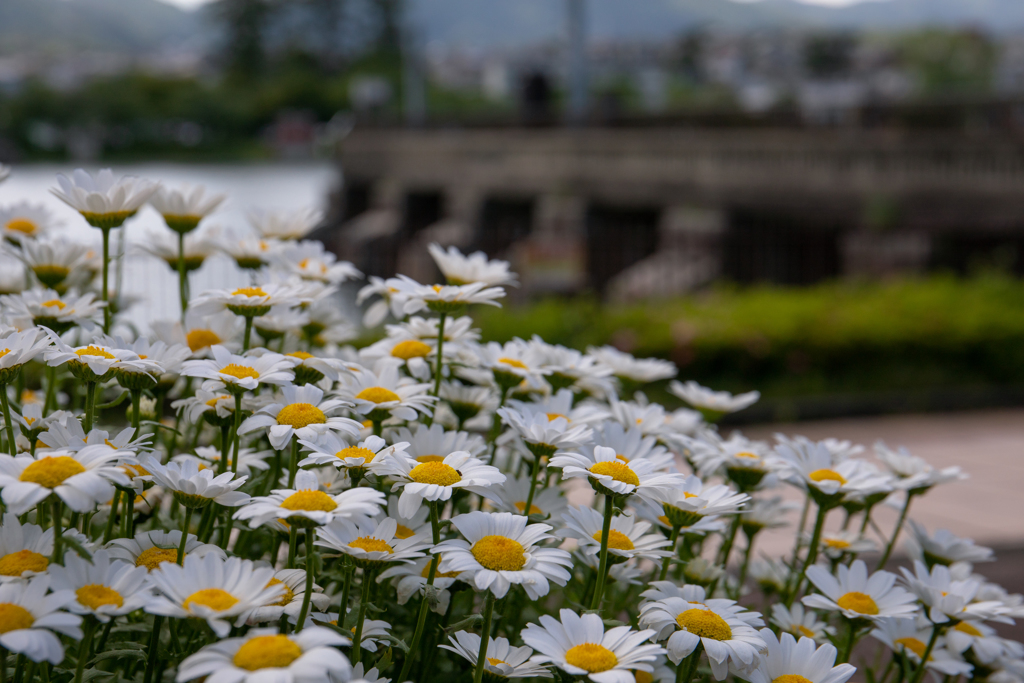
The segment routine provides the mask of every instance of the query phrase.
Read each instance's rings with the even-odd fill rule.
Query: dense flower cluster
[[[877,443],[872,459],[856,444],[779,436],[774,444],[721,434],[716,421],[759,400],[756,392],[736,396],[677,381],[674,365],[601,347],[583,352],[533,340],[483,342],[466,312],[474,304],[496,306],[516,279],[506,263],[433,245],[429,250],[445,282],[424,285],[407,277],[371,278],[359,294],[370,326],[390,320],[372,344],[348,345],[361,333],[340,311],[338,285],[361,274],[304,236],[320,222],[317,213],[252,214],[253,231],[202,237],[201,223],[223,200],[198,188],[172,190],[144,180],[77,171],[53,192],[103,235],[100,254],[56,236],[46,208],[20,204],[0,211],[5,250],[25,264],[24,276],[0,300],[0,395],[3,421],[0,460],[0,678],[27,681],[260,682],[499,680],[553,678],[611,683],[740,679],[757,683],[844,683],[856,673],[850,657],[858,641],[874,642],[877,655],[866,659],[867,681],[920,683],[925,675],[1006,683],[1024,682],[1024,646],[998,636],[992,624],[1024,615],[1024,601],[973,572],[992,552],[942,530],[932,533],[908,517],[913,500],[963,475]],[[109,237],[147,201],[162,215],[169,230],[148,248],[180,275],[181,318],[137,330],[109,290]],[[215,247],[252,274],[249,286],[190,295],[188,276]],[[760,531],[790,525],[795,543],[787,558],[754,559]],[[672,411],[646,400],[645,385],[669,380],[668,389],[691,407]],[[914,564],[897,575],[884,569],[905,525]],[[899,508],[899,524],[883,533],[872,515],[881,505]],[[759,594],[772,604],[767,618],[745,606]],[[778,495],[786,486],[801,493],[802,506]],[[843,514],[841,530],[825,522]]]

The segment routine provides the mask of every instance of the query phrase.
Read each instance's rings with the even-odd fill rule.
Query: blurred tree
[[[821,78],[835,78],[848,75],[853,65],[853,54],[856,47],[856,37],[846,33],[830,33],[826,34],[813,35],[806,40],[804,47],[804,64],[807,71],[812,77]]]
[[[405,4],[402,0],[372,0],[379,18],[378,49],[384,52],[399,53],[401,49],[402,37],[402,27]]]
[[[264,73],[266,67],[265,38],[264,32],[272,10],[271,0],[216,0],[212,6],[212,15],[221,26],[225,36],[225,42],[222,56],[226,75],[230,78],[245,83],[250,83]]]
[[[928,95],[958,93],[985,92],[991,87],[997,56],[997,47],[989,37],[976,30],[927,29],[906,34],[899,39],[897,50],[905,66],[916,78],[923,92]]]
[[[342,48],[342,27],[345,14],[345,0],[304,0],[309,10],[308,16],[311,41],[307,41],[316,55],[321,69],[329,73],[336,73],[343,67],[344,55]]]

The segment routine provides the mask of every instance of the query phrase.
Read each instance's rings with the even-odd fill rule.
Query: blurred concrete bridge
[[[739,129],[672,127],[601,128],[357,129],[344,141],[340,156],[347,184],[339,201],[340,222],[328,238],[331,247],[371,274],[403,272],[428,281],[436,276],[423,248],[430,240],[510,258],[523,276],[523,294],[574,292],[590,289],[616,299],[662,296],[690,290],[719,277],[742,282],[808,283],[827,278],[946,268],[962,272],[981,266],[995,266],[1024,274],[1024,140],[1005,130],[973,134],[961,130],[916,133],[855,129]]]

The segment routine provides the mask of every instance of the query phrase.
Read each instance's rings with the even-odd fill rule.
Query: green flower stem
[[[185,552],[193,511],[193,507],[186,507],[184,519],[182,527],[182,535],[177,554],[177,564],[182,567],[185,554]]]
[[[848,632],[846,641],[843,648],[839,653],[839,657],[836,661],[836,664],[848,662],[854,646],[856,642],[859,629],[855,620],[848,620]]]
[[[821,536],[828,511],[827,507],[819,506],[816,520],[810,543],[808,549],[807,556],[797,577],[789,602],[790,604],[800,590],[806,577],[806,573],[807,569],[815,564],[817,558]]]
[[[728,562],[740,525],[741,519],[739,514],[735,514],[727,535],[719,552],[718,563],[724,568],[728,566]]]
[[[608,547],[610,534],[611,522],[614,512],[614,504],[612,498],[605,494],[605,504],[600,553],[600,561],[597,578],[597,583],[590,607],[591,610],[599,610],[601,604],[608,571]]]
[[[298,527],[294,524],[289,524],[289,550],[287,564],[287,569],[295,568],[296,557],[297,553],[297,539]]]
[[[291,447],[291,452],[289,464],[289,477],[288,481],[289,487],[293,489],[298,467],[299,451],[298,437],[296,436],[292,438]]]
[[[75,676],[74,683],[82,683],[86,663],[89,659],[91,646],[96,626],[95,618],[90,616],[85,618],[83,626],[83,636],[78,649],[78,658]],[[6,683],[6,675],[3,675],[0,680]],[[0,654],[6,661],[6,651]]]
[[[54,535],[53,540],[54,543],[52,557],[52,562],[56,564],[61,564],[62,557],[62,507],[61,500],[56,494],[52,494],[53,528]]]
[[[142,392],[141,390],[132,389],[130,392],[132,409],[132,416],[131,425],[134,430],[133,435],[137,439],[139,435],[140,415],[140,407]]]
[[[239,392],[234,394],[235,398],[234,424],[233,435],[234,451],[231,464],[231,470],[233,474],[237,474],[240,445],[240,436],[239,432],[241,423],[242,405],[242,393]],[[246,319],[251,321],[251,317]]]
[[[429,601],[425,592],[421,603],[416,626],[406,659],[399,677],[398,681],[407,681],[414,661],[414,654],[417,650],[425,625],[429,605]],[[440,524],[436,502],[428,502],[431,524],[433,545],[437,546],[440,542]],[[432,587],[435,579],[439,556],[435,554],[430,562],[426,586]]]
[[[148,647],[148,654],[146,667],[143,680],[143,683],[153,683],[153,674],[156,668],[158,657],[158,650],[160,637],[160,633],[164,619],[162,615],[156,615],[154,618],[153,628]]]
[[[751,559],[754,542],[757,533],[756,531],[747,535],[747,545],[745,549],[743,558],[739,573],[738,590],[741,591],[746,579]]]
[[[220,426],[221,440],[221,456],[220,461],[217,466],[217,475],[222,474],[226,471],[228,463],[230,459],[230,452],[234,442],[230,439],[231,431],[231,425],[226,422]]]
[[[474,674],[474,683],[481,683],[485,666],[487,649],[489,641],[495,600],[493,592],[488,589],[486,596],[480,642],[480,646]]]
[[[306,528],[306,536],[305,540],[306,552],[305,573],[306,571],[305,592],[302,605],[296,627],[297,631],[303,629],[309,610],[314,581],[314,552],[315,528],[311,526]],[[356,641],[356,648],[358,648],[358,638]]]
[[[351,587],[352,579],[355,572],[355,567],[351,565],[348,555],[342,557],[343,569],[345,576],[343,584],[342,597],[340,605],[339,614],[342,621],[347,613]]]
[[[677,525],[674,525],[671,532],[670,537],[671,544],[670,549],[671,554],[663,559],[659,580],[664,581],[666,579],[671,561],[676,556],[676,548],[681,527]]]
[[[177,265],[179,284],[179,292],[181,304],[181,313],[183,322],[188,305],[188,285],[187,274],[185,268],[185,233],[178,232],[178,241],[179,249]]]
[[[135,497],[131,491],[126,491],[122,499],[122,532],[121,534],[123,538],[133,538],[134,514],[134,499]]]
[[[86,393],[85,400],[85,412],[83,428],[87,435],[92,428],[94,419],[95,403],[95,382],[86,382],[85,389]]]
[[[0,384],[0,406],[2,406],[3,416],[6,428],[7,438],[8,439],[7,452],[12,455],[17,455],[16,440],[12,421],[10,415],[10,407],[6,384]]]
[[[909,683],[920,683],[924,676],[927,667],[927,663],[934,648],[941,632],[939,625],[934,625],[931,636],[923,654],[921,657],[920,665],[918,667]]]
[[[46,369],[46,392],[44,401],[43,414],[48,416],[51,411],[56,398],[56,384],[57,370],[56,366],[50,366],[48,365]]]
[[[243,354],[249,350],[250,346],[251,331],[253,326],[253,317],[249,315],[245,315],[245,328],[243,340],[243,348],[242,350]]]
[[[370,588],[374,579],[372,570],[364,568],[359,609],[353,639],[352,661],[358,663],[361,656],[361,644],[362,634],[367,606],[370,600]]]
[[[119,488],[115,488],[112,500],[111,501],[110,511],[104,535],[104,543],[108,543],[113,537],[113,533],[115,526],[115,520],[119,507],[121,492]]]
[[[443,354],[444,334],[447,315],[445,312],[440,313],[437,352],[437,360],[435,374],[435,382],[432,395],[438,397],[442,376]]]
[[[111,322],[111,313],[109,303],[109,293],[108,289],[109,273],[109,251],[110,229],[106,228],[101,228],[102,238],[102,283],[101,298],[105,305],[103,308],[104,321],[103,328],[104,334],[109,334]]]
[[[531,479],[530,486],[523,513],[529,519],[530,512],[535,495],[537,483],[537,478],[540,467],[541,456],[534,452],[534,460],[531,472]]]
[[[703,644],[699,642],[693,652],[682,661],[677,667],[676,683],[691,683],[698,668],[700,657],[703,651]]]
[[[908,490],[907,497],[891,537],[876,567],[876,571],[883,569],[891,555],[908,514],[911,503],[914,496],[913,492]]]

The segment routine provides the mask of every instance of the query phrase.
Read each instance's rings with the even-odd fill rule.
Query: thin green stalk
[[[119,488],[115,488],[110,507],[110,514],[108,518],[104,536],[104,543],[108,543],[113,537],[113,533],[115,526],[115,519],[119,511],[119,507],[121,492]]]
[[[287,568],[291,569],[296,567],[295,566],[297,551],[297,539],[298,527],[292,523],[289,527],[289,550],[287,564]]]
[[[348,606],[349,602],[352,579],[356,569],[350,565],[349,557],[346,555],[342,559],[345,578],[343,583],[342,598],[339,611],[339,618],[343,623],[344,617],[348,611]]]
[[[5,422],[8,444],[7,452],[12,455],[17,455],[17,451],[16,440],[12,421],[10,415],[9,397],[8,397],[6,384],[0,384],[0,406],[2,406],[4,422]]]
[[[727,535],[720,550],[719,555],[718,562],[723,568],[728,566],[728,560],[739,529],[741,520],[739,514],[735,514]]]
[[[361,590],[360,604],[353,639],[352,661],[358,663],[361,656],[361,641],[366,611],[368,605],[370,600],[370,589],[373,579],[372,571],[365,568],[363,570],[363,578]]]
[[[311,526],[306,528],[306,537],[305,541],[306,549],[306,555],[305,570],[306,574],[305,591],[301,610],[296,626],[297,631],[303,629],[308,615],[311,597],[313,591],[314,577],[314,554],[315,528]]]
[[[886,564],[892,553],[899,535],[906,519],[914,494],[908,490],[906,500],[899,517],[893,533],[877,566],[876,571],[882,569]]]
[[[839,657],[836,661],[836,664],[844,663],[848,662],[857,638],[858,628],[856,622],[852,620],[848,620],[848,628],[849,626],[847,637],[843,650],[839,652]]]
[[[111,314],[109,302],[109,292],[108,288],[109,274],[109,249],[110,229],[102,228],[102,285],[101,298],[105,305],[103,306],[104,321],[103,328],[104,334],[109,334],[111,321]]]
[[[698,668],[700,657],[703,651],[703,644],[699,642],[694,651],[682,661],[677,667],[676,683],[690,683],[692,680]]]
[[[177,554],[177,564],[182,567],[191,521],[193,511],[193,507],[186,507],[184,519],[182,527],[182,535]]]
[[[143,683],[153,683],[153,674],[156,668],[158,657],[158,652],[160,633],[164,619],[162,615],[155,615],[154,619],[153,628],[148,646],[149,648],[146,667],[144,675]]]
[[[235,393],[235,409],[233,418],[234,424],[234,451],[231,464],[231,469],[232,473],[237,474],[238,463],[240,447],[240,436],[239,431],[241,423],[242,405],[242,393]],[[246,319],[251,321],[251,317]]]
[[[140,406],[142,393],[141,390],[132,389],[130,392],[132,409],[132,415],[131,426],[134,428],[133,437],[137,439],[139,435],[140,415]]]
[[[62,557],[62,501],[56,494],[52,494],[53,528],[53,538],[54,544],[52,558],[52,562],[56,564],[61,564]]]
[[[400,675],[398,681],[407,681],[414,661],[414,654],[417,650],[423,631],[429,606],[429,601],[425,593],[421,603],[413,638]],[[429,502],[429,507],[432,532],[433,546],[437,546],[440,542],[440,524],[436,502]],[[430,562],[426,586],[432,587],[435,579],[439,556],[435,554]]]
[[[819,549],[820,541],[826,516],[828,512],[828,508],[819,506],[814,529],[808,549],[807,556],[798,575],[792,593],[789,597],[788,604],[791,604],[793,599],[799,592],[806,576],[806,572],[809,567],[813,566],[816,561]]]
[[[752,551],[756,534],[756,532],[747,536],[747,545],[745,549],[739,575],[738,587],[741,592],[746,579],[750,562],[752,555]]]
[[[185,268],[185,234],[179,231],[178,236],[179,249],[177,266],[182,320],[184,320],[188,305],[188,298],[187,275]]]
[[[52,409],[53,404],[56,398],[56,380],[57,370],[56,366],[49,366],[48,364],[46,371],[47,385],[43,410],[43,415],[49,415]]]
[[[79,644],[78,653],[78,658],[74,683],[82,683],[85,666],[90,657],[90,650],[96,626],[96,620],[92,617],[86,617],[83,627],[83,637]],[[6,683],[6,677],[4,674],[0,679]],[[6,659],[6,653],[0,653],[4,660]]]
[[[681,528],[680,526],[674,525],[671,532],[670,537],[671,544],[670,547],[671,554],[663,559],[659,580],[663,581],[666,580],[671,561],[675,556],[677,543]]]
[[[493,592],[488,590],[486,594],[483,619],[484,619],[481,632],[480,645],[474,675],[474,683],[481,683],[482,681],[490,633],[495,600]]]
[[[243,354],[249,350],[250,346],[251,331],[253,324],[253,316],[245,315],[245,328],[243,340],[243,348],[242,350]]]
[[[438,397],[442,377],[443,355],[444,335],[447,313],[441,312],[439,320],[439,325],[436,368],[435,373],[435,382],[432,395]]]
[[[939,637],[941,630],[938,625],[933,625],[932,633],[921,659],[920,663],[909,683],[920,683],[924,676],[927,667],[927,663]]]
[[[293,437],[291,444],[291,452],[289,466],[289,488],[293,488],[298,468],[299,454],[299,450],[298,437]]]
[[[220,461],[217,466],[217,475],[222,474],[226,471],[228,463],[230,459],[230,452],[234,442],[230,439],[231,429],[231,425],[226,422],[220,426],[221,442],[220,446],[221,450],[221,456]]]
[[[523,513],[528,519],[536,491],[538,473],[540,468],[540,464],[541,458],[539,454],[534,453],[534,460],[531,472],[531,479],[530,486]]]
[[[608,571],[608,547],[610,535],[611,521],[614,514],[614,506],[612,498],[605,494],[605,504],[600,553],[600,561],[595,592],[591,602],[590,610],[599,610],[601,604]]]

